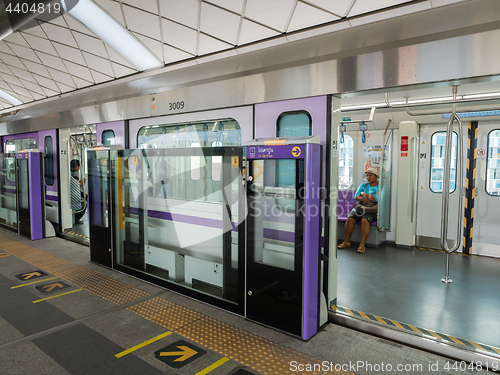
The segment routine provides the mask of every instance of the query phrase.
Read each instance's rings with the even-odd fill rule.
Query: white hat
[[[372,167],[368,168],[364,173],[366,174],[367,173],[371,173],[377,176],[378,178],[379,176],[379,172],[376,168]]]

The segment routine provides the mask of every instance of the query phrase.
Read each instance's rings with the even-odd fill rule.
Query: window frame
[[[296,110],[294,111],[290,111],[282,112],[278,117],[276,121],[276,128],[275,126],[276,132],[275,131],[276,137],[286,137],[279,135],[279,134],[280,128],[279,130],[280,121],[282,118],[290,115],[295,115],[304,114],[308,117],[309,121],[309,136],[312,136],[313,122],[312,117],[308,111],[302,110]]]
[[[112,129],[106,129],[101,132],[101,142],[103,146],[111,146],[106,144],[105,145],[104,139],[104,135],[110,132],[112,132],[113,136],[112,139],[115,140],[116,136],[115,131]],[[112,138],[108,138],[106,139],[110,139]],[[113,141],[113,145],[115,144]]]
[[[499,195],[490,194],[488,191],[488,174],[489,156],[490,136],[492,132],[496,132],[496,131],[500,132],[500,128],[496,129],[492,129],[489,133],[488,131],[486,153],[487,151],[486,160],[486,164],[485,183],[484,187],[487,195],[493,197],[500,197],[500,193]]]
[[[354,180],[354,142],[353,138],[349,135],[348,134],[344,134],[344,145],[346,141],[346,137],[349,137],[352,143],[353,156],[352,158],[353,162],[352,171],[353,173],[350,175],[351,181],[349,186],[345,188],[341,188],[340,185],[340,174],[339,176],[338,185],[339,185],[338,189],[341,190],[348,190],[352,187]],[[339,159],[339,164],[338,169],[339,167],[339,174],[340,172],[340,161],[342,160],[340,156],[340,149],[342,148],[339,144],[339,156],[338,161]],[[342,159],[345,160],[345,159],[346,158]]]
[[[431,134],[430,139],[430,154],[429,171],[428,175],[429,179],[428,187],[430,192],[436,194],[442,194],[444,188],[441,188],[441,191],[437,191],[433,190],[432,185],[432,166],[433,148],[434,144],[433,144],[432,140],[435,134],[440,133],[448,133],[444,130],[438,130]],[[455,135],[457,140],[456,146],[457,150],[457,154],[455,158],[456,164],[455,171],[456,173],[458,162],[458,141],[459,143],[458,135],[454,130],[452,135]],[[456,191],[457,183],[456,178],[457,180],[457,175],[455,172],[455,182],[454,189],[448,192],[451,194]],[[444,166],[443,169],[443,178],[441,181],[441,185],[444,180]],[[443,164],[444,162],[444,156],[443,158]],[[453,138],[451,142],[453,143]],[[451,167],[450,170],[451,173]]]
[[[50,186],[54,186],[54,180],[55,182],[54,173],[54,162],[53,139],[52,135],[49,134],[44,137],[44,151],[45,155],[44,160],[44,175],[45,185]],[[52,164],[52,176],[50,177],[46,177],[47,169],[47,161]],[[47,144],[46,143],[48,138],[50,138],[49,145],[50,143],[51,153],[49,158],[47,151],[46,153]],[[47,181],[51,181],[53,183],[48,183]]]

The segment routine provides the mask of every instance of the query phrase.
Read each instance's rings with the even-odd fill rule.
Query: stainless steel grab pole
[[[448,123],[446,139],[443,179],[441,225],[441,247],[446,253],[446,265],[445,276],[441,281],[445,283],[451,283],[452,281],[449,277],[449,258],[450,254],[458,249],[460,245],[462,223],[461,216],[463,209],[463,146],[462,123],[456,112],[456,104],[454,103],[452,107],[452,114]],[[458,215],[457,236],[455,245],[449,249],[447,242],[448,232],[449,198],[450,194],[449,190],[450,180],[451,158],[453,131],[453,123],[457,120],[459,127],[458,131],[457,150],[456,186],[459,198],[458,207]],[[453,86],[453,97],[456,98],[457,86]]]
[[[387,228],[382,228],[380,227],[381,223],[380,216],[380,207],[383,202],[382,201],[381,188],[383,187],[381,186],[383,179],[383,174],[385,154],[386,135],[388,131],[389,127],[392,122],[392,119],[389,119],[386,126],[383,136],[383,144],[381,152],[381,164],[379,181],[378,188],[378,200],[379,202],[377,212],[377,229],[380,231]]]

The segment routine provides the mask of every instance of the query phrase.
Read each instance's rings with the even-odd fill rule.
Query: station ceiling
[[[257,50],[262,42],[280,36],[296,36],[311,30],[343,22],[343,29],[406,14],[417,12],[466,0],[256,0],[93,0],[93,2],[145,47],[159,61],[158,72],[179,62],[228,51],[243,53],[246,46],[254,46]],[[0,97],[0,110],[22,105],[112,81],[138,73],[140,69],[136,67],[82,23],[68,13],[62,12],[57,16],[41,15],[25,27],[0,40],[0,90],[20,101],[14,104]],[[325,32],[331,32],[331,28],[325,27]],[[261,49],[267,46],[263,42]]]

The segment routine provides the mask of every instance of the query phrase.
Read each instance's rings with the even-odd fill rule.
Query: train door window
[[[486,190],[487,194],[495,196],[500,196],[500,130],[494,130],[489,133],[488,138],[488,154],[486,180]]]
[[[304,111],[297,111],[281,113],[277,121],[277,137],[287,137],[308,136],[312,135],[312,119],[309,113]],[[291,160],[278,160],[276,168],[277,168],[277,187],[289,188],[295,185],[295,160],[289,159]],[[287,212],[295,212],[295,200],[291,199],[285,199],[281,198],[276,200],[276,206]]]
[[[342,191],[350,188],[352,184],[353,178],[353,154],[354,150],[352,137],[348,135],[344,135],[344,142],[340,143],[339,154],[339,187]]]
[[[101,136],[102,142],[103,145],[106,146],[114,145],[115,135],[114,131],[112,130],[107,130],[103,131]]]
[[[286,112],[280,115],[277,122],[277,136],[280,137],[309,136],[312,135],[312,119],[309,113],[302,111],[297,111],[295,112]]]
[[[45,156],[44,155],[45,178],[45,184],[51,187],[54,183],[53,159],[53,140],[51,135],[44,137],[44,150]]]
[[[430,181],[430,191],[437,193],[441,193],[443,188],[444,158],[445,158],[446,132],[441,131],[433,134],[431,138],[431,158]],[[457,134],[453,132],[452,143],[452,151],[451,156],[452,160],[450,174],[450,192],[454,192],[456,185],[456,176],[457,154]]]

